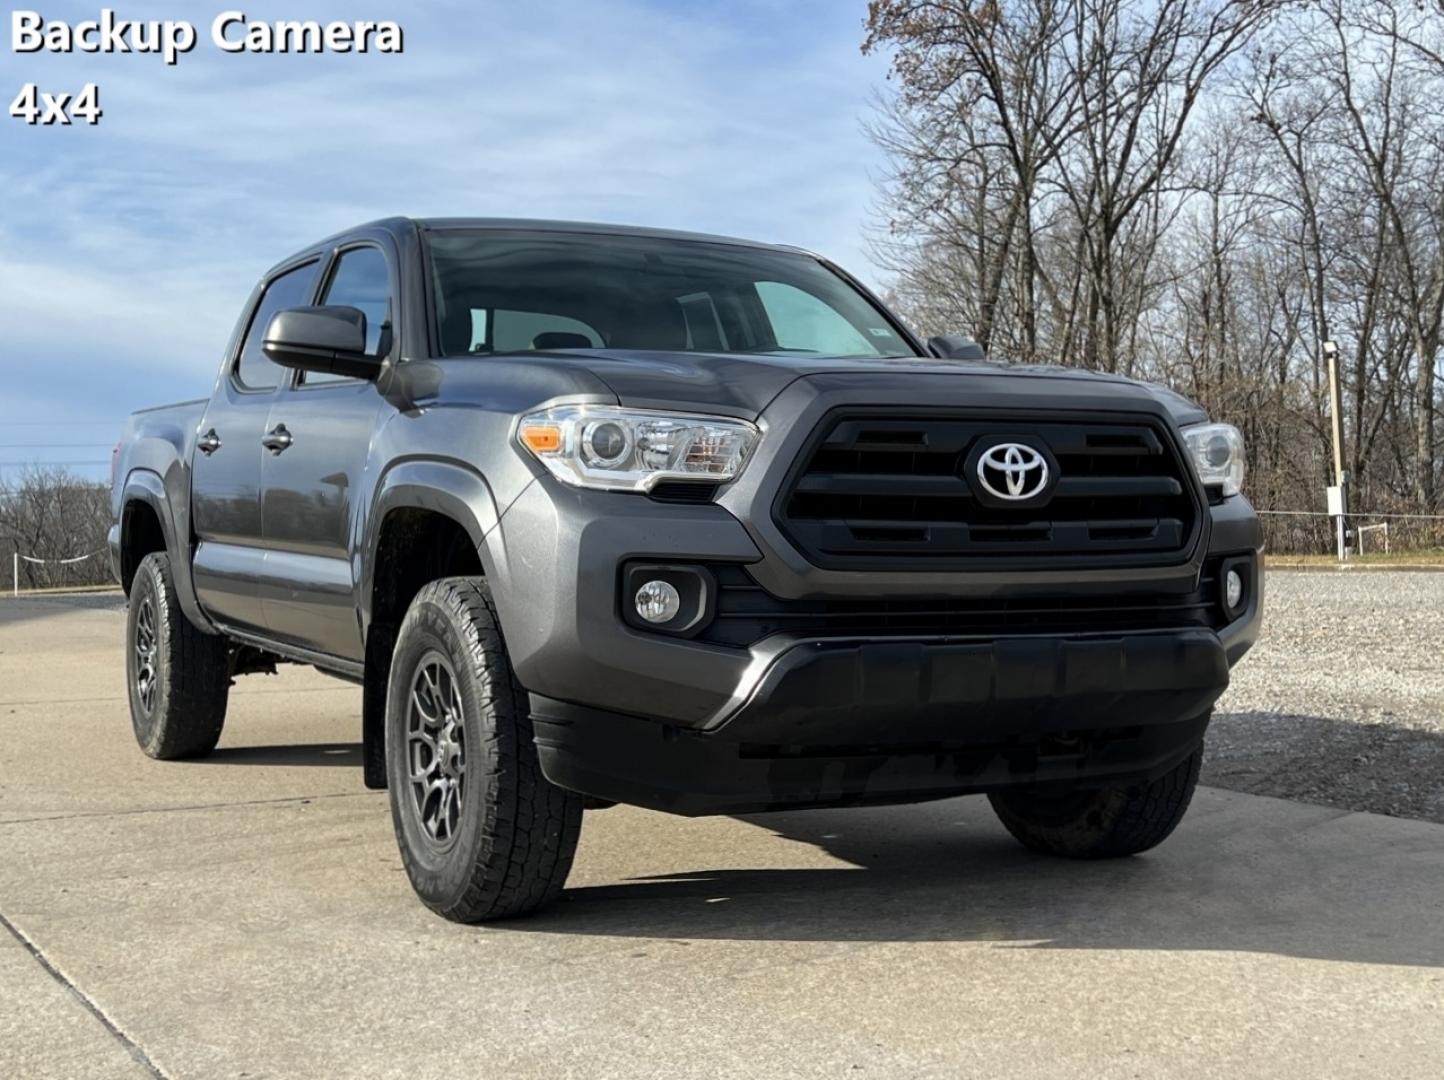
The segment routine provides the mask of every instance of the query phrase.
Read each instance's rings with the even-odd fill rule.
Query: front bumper
[[[918,801],[1020,785],[1097,786],[1160,776],[1193,751],[1203,738],[1209,707],[1227,684],[1227,663],[1217,637],[1200,633],[1106,641],[1012,640],[993,643],[812,643],[794,648],[772,666],[751,699],[717,731],[704,732],[572,705],[532,695],[533,722],[543,771],[554,784],[592,796],[688,815],[755,812],[790,808]]]
[[[920,800],[1016,785],[1099,785],[1161,774],[1191,752],[1203,737],[1209,709],[1228,684],[1229,669],[1257,639],[1263,580],[1257,559],[1258,522],[1242,498],[1213,508],[1210,552],[1253,557],[1252,587],[1244,614],[1222,629],[996,638],[803,638],[775,635],[745,650],[633,630],[619,617],[619,568],[631,559],[750,563],[762,558],[744,527],[721,506],[668,505],[630,496],[573,490],[544,480],[532,485],[502,519],[492,557],[506,564],[491,580],[514,668],[530,692],[542,768],[552,783],[590,795],[684,814],[731,813],[788,807]],[[1120,589],[1131,584],[1124,570],[1079,588]]]
[[[591,795],[689,814],[750,811],[792,806],[917,800],[1020,784],[1098,785],[1165,772],[1199,745],[1211,706],[1227,686],[1229,669],[1258,638],[1262,592],[1259,519],[1241,496],[1210,507],[1194,548],[1174,567],[989,572],[821,572],[778,535],[769,512],[777,478],[821,405],[804,394],[768,409],[778,435],[716,504],[667,504],[633,495],[574,489],[541,476],[511,505],[488,540],[489,574],[513,666],[531,696],[543,771],[556,784]],[[1185,593],[1195,589],[1207,559],[1245,556],[1253,564],[1247,609],[1225,627],[977,638],[958,635],[871,636],[860,639],[773,634],[745,649],[632,629],[620,618],[620,568],[629,561],[745,564],[752,577],[774,596],[1003,597]]]

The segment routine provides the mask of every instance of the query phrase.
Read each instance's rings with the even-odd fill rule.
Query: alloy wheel
[[[135,688],[143,710],[148,716],[153,710],[156,696],[158,643],[155,606],[148,595],[143,598],[137,615],[134,647],[135,655]]]
[[[441,850],[454,843],[465,793],[465,743],[463,714],[455,673],[447,658],[435,651],[425,654],[413,677],[407,712],[407,759],[412,809],[427,841]]]

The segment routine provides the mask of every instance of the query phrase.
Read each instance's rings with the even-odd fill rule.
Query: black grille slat
[[[1088,547],[1100,551],[1128,549],[1143,541],[1166,547],[1176,547],[1181,539],[1182,523],[1176,520],[1156,521],[1122,521],[1038,522],[995,525],[942,522],[862,521],[851,520],[797,524],[794,531],[804,545],[825,552],[844,552],[865,541],[872,552],[909,551],[928,546],[965,547],[973,554],[1051,553],[1061,545]]]
[[[820,614],[815,612],[779,610],[766,605],[759,605],[756,610],[721,611],[715,616],[720,619],[754,619],[760,616],[781,622],[794,621],[840,621],[850,618],[873,619],[880,613],[864,611],[851,613],[835,612]],[[1027,617],[1041,617],[1054,618],[1061,613],[1076,614],[1093,614],[1101,612],[1123,615],[1142,613],[1156,614],[1159,610],[1158,605],[1140,604],[1133,605],[1123,604],[1092,608],[1062,609],[1045,606],[1032,606],[1020,601],[1020,606],[994,612],[995,616],[1016,619]],[[958,616],[961,612],[949,607],[924,607],[899,612],[899,617],[918,620]],[[1189,613],[1206,612],[1212,605],[1204,603],[1174,605],[1169,611],[1185,618]]]
[[[767,593],[740,565],[713,566],[719,588],[713,620],[700,636],[702,641],[744,648],[777,633],[811,637],[876,636],[983,638],[1032,633],[1077,635],[1221,627],[1226,620],[1219,603],[1216,559],[1208,564],[1196,588],[1186,593],[1113,593],[976,597],[927,596],[890,598],[824,596],[790,600]]]
[[[652,488],[648,495],[655,501],[680,503],[706,503],[712,501],[719,486],[714,482],[679,480],[681,481],[665,481]]]
[[[833,473],[801,477],[795,489],[799,492],[841,495],[891,495],[905,485],[911,492],[931,495],[971,498],[972,494],[961,476],[942,476],[902,474]]]
[[[1058,481],[1055,497],[1110,496],[1176,496],[1182,494],[1183,490],[1181,483],[1173,477],[1156,476],[1138,477],[1113,477],[1063,476]]]
[[[1051,565],[1117,564],[1120,558],[1137,555],[1139,563],[1178,561],[1198,528],[1199,508],[1189,472],[1166,430],[1150,418],[1041,419],[987,415],[846,415],[830,420],[778,502],[777,522],[815,564],[863,568],[885,565],[991,567],[1048,555],[1061,561]],[[981,442],[1026,438],[1046,445],[1057,467],[1057,481],[1046,504],[1018,509],[977,497],[966,474],[968,457]]]

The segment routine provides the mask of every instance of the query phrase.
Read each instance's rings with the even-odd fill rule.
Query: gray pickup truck
[[[244,307],[208,399],[138,412],[116,454],[111,555],[129,599],[127,659],[133,728],[143,751],[159,760],[205,755],[218,744],[233,679],[296,662],[362,685],[364,782],[386,789],[404,865],[424,904],[467,923],[529,912],[561,892],[586,809],[621,802],[689,815],[902,802],[986,792],[1006,829],[1030,848],[1080,858],[1132,855],[1161,842],[1182,818],[1196,783],[1210,709],[1260,630],[1259,521],[1240,491],[1245,457],[1239,433],[1164,388],[1079,370],[990,364],[963,338],[918,339],[858,282],[824,259],[797,249],[692,234],[552,221],[389,219],[314,244],[268,271]]]

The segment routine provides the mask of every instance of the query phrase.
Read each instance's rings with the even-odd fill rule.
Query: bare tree
[[[1157,285],[1150,277],[1161,225],[1173,212],[1161,193],[1177,161],[1186,128],[1206,82],[1242,47],[1273,4],[1235,0],[1164,0],[1147,6],[1116,0],[873,0],[865,49],[891,48],[899,94],[873,132],[896,166],[888,196],[888,262],[916,268],[925,263],[958,264],[948,254],[967,253],[974,335],[986,346],[1011,343],[1026,359],[1046,351],[1109,369],[1132,368],[1138,310]],[[1040,293],[1053,317],[1052,334],[1039,330]]]
[[[20,587],[41,588],[68,585],[100,584],[109,581],[109,566],[103,554],[110,520],[109,491],[105,485],[81,479],[62,468],[53,466],[30,466],[8,481],[0,495],[0,558],[8,575],[14,553],[46,561],[42,564],[20,560]],[[62,562],[89,555],[95,556],[66,565]]]
[[[930,332],[971,330],[997,354],[1085,365],[1167,380],[1246,430],[1252,461],[1251,490],[1273,508],[1313,508],[1332,471],[1322,342],[1338,340],[1343,358],[1345,453],[1358,506],[1380,511],[1437,510],[1441,486],[1438,355],[1444,336],[1444,100],[1444,0],[1328,0],[1290,4],[1210,0],[873,0],[865,48],[889,50],[896,89],[872,128],[895,168],[882,193],[883,218],[875,243],[897,275],[892,294]]]
[[[1228,59],[1244,47],[1274,4],[1219,0],[1213,3],[1166,0],[1144,5],[1122,0],[1072,0],[1064,65],[1080,86],[1081,120],[1071,144],[1058,147],[1059,187],[1073,208],[1083,245],[1087,283],[1082,362],[1089,367],[1133,368],[1133,356],[1125,354],[1123,330],[1141,314],[1129,299],[1140,292],[1139,283],[1125,279],[1123,268],[1144,276],[1159,238],[1156,230],[1161,208],[1154,199],[1176,165],[1187,127],[1206,83]]]
[[[898,254],[965,274],[976,285],[970,292],[973,333],[986,348],[994,344],[1010,286],[1016,293],[1008,344],[1027,357],[1037,353],[1036,286],[1039,269],[1034,218],[1041,178],[1078,120],[1079,83],[1061,62],[1067,0],[1026,0],[1018,4],[930,3],[919,0],[873,0],[865,50],[907,42],[896,54],[894,69],[901,85],[896,104],[872,132],[897,163],[891,202],[898,215],[890,224],[889,237],[905,237],[902,246],[883,250],[887,261],[896,263]]]

